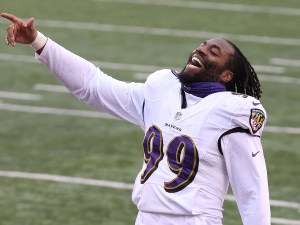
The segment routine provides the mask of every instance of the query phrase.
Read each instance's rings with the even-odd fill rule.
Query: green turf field
[[[236,43],[255,67],[262,81],[263,94],[262,101],[268,113],[268,123],[262,140],[268,169],[272,215],[272,224],[300,224],[300,180],[299,176],[300,154],[299,148],[300,142],[300,90],[300,1],[292,0],[241,1],[237,0],[211,1],[159,0],[59,0],[40,1],[36,0],[1,0],[0,11],[13,13],[23,18],[35,17],[38,29],[65,47],[85,58],[94,62],[107,73],[121,80],[143,82],[147,74],[156,69],[165,68],[180,69],[185,63],[190,52],[205,39],[217,37],[225,37]],[[131,200],[131,185],[142,164],[142,141],[143,135],[139,128],[119,120],[95,117],[95,111],[77,100],[58,86],[59,84],[41,64],[36,62],[33,57],[33,50],[27,46],[7,47],[2,40],[0,47],[0,115],[1,119],[0,134],[0,225],[133,225],[137,211]],[[224,225],[238,225],[242,224],[234,202],[226,199],[224,207]],[[109,181],[109,185],[104,187],[97,184],[84,184],[85,179],[75,184],[71,178],[80,178]],[[4,19],[0,19],[0,38],[4,37],[8,23]],[[114,181],[128,185],[119,189],[111,187]],[[77,115],[69,115],[75,110],[83,110]],[[62,180],[53,182],[59,176],[64,176]],[[34,180],[28,176],[33,174],[37,175]],[[54,85],[50,91],[45,89],[50,85]],[[16,175],[9,172],[23,172]],[[67,176],[71,181],[66,184]],[[45,174],[51,175],[46,179]],[[55,92],[54,87],[60,90]],[[63,111],[57,109],[68,109]]]

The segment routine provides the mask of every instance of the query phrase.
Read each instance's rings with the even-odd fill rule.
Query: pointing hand
[[[29,18],[26,22],[17,17],[12,14],[5,13],[1,13],[0,15],[5,18],[11,21],[12,23],[11,25],[7,27],[7,34],[5,37],[5,42],[7,45],[16,46],[16,43],[29,44],[31,44],[35,39],[37,35],[37,31],[34,25],[33,24],[35,20],[34,18]]]

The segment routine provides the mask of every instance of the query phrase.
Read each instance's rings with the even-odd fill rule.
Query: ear
[[[230,70],[226,70],[222,72],[220,76],[220,82],[223,83],[227,83],[232,80],[233,76],[234,76],[232,72]]]

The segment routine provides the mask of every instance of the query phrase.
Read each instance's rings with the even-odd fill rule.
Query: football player
[[[91,63],[67,50],[35,29],[33,18],[23,21],[12,14],[2,13],[2,17],[9,19],[12,23],[7,29],[6,44],[14,46],[18,43],[29,44],[35,49],[37,59],[47,66],[57,79],[64,85],[80,100],[99,110],[103,111],[141,127],[145,134],[143,142],[144,160],[143,166],[136,179],[132,195],[132,199],[139,211],[136,220],[136,225],[222,225],[223,203],[230,184],[244,225],[270,225],[270,209],[267,173],[261,139],[266,120],[266,113],[259,99],[262,93],[257,75],[247,59],[235,45],[229,41],[221,38],[206,40],[192,52],[183,70],[178,72],[168,69],[159,70],[149,75],[145,83],[127,83],[112,78]]]

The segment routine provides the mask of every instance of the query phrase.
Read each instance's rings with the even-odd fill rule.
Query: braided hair
[[[238,47],[231,42],[225,39],[233,48],[234,50],[234,54],[231,61],[228,65],[229,69],[233,72],[234,75],[232,80],[226,84],[226,89],[229,91],[237,92],[239,93],[243,93],[254,97],[258,100],[261,96],[262,92],[260,86],[261,88],[260,82],[256,73],[254,69],[251,65],[247,59],[243,54]]]

